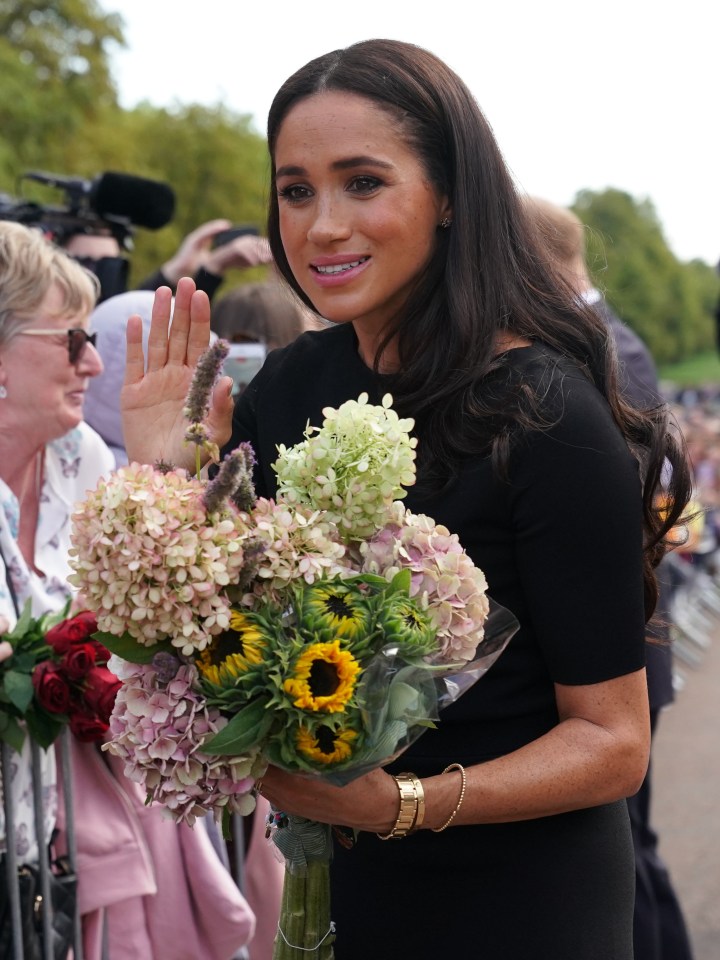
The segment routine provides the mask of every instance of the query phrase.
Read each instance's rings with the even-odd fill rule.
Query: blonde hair
[[[61,293],[61,307],[59,316],[90,313],[94,306],[99,292],[99,285],[96,277],[44,237],[38,230],[11,221],[0,221],[0,344],[6,343],[20,330],[31,323],[34,314],[39,308],[51,287],[55,285]]]
[[[556,260],[561,264],[569,264],[585,257],[585,228],[581,220],[570,210],[537,197],[523,197],[522,201],[527,214],[531,217],[540,233],[543,240]]]

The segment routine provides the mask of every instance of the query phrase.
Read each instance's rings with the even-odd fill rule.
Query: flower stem
[[[279,931],[276,937],[272,960],[335,960],[332,945],[334,934],[327,935],[330,927],[330,906],[329,861],[310,861],[302,872],[286,868],[285,873],[279,923]]]

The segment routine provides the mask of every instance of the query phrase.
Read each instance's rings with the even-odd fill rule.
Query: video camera
[[[65,206],[46,205],[23,198],[13,198],[0,193],[0,220],[10,220],[40,229],[50,241],[62,247],[98,277],[101,288],[100,301],[127,289],[129,262],[119,254],[124,250],[131,250],[134,227],[156,230],[170,222],[174,214],[175,194],[171,187],[165,183],[119,172],[104,172],[90,180],[37,171],[22,174],[21,180],[29,180],[64,191]],[[118,248],[114,255],[82,253],[72,249],[73,237],[107,237],[116,240]]]
[[[0,193],[0,218],[40,227],[59,245],[64,245],[69,237],[76,234],[109,234],[115,237],[121,247],[129,249],[134,226],[155,230],[165,226],[174,216],[175,194],[171,187],[164,183],[124,173],[105,172],[90,180],[35,171],[22,174],[20,179],[33,181],[64,190],[65,206],[44,205],[24,198],[13,198]]]

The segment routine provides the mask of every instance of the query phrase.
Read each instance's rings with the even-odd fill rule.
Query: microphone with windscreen
[[[63,211],[52,209],[52,213],[65,212],[69,217],[92,218],[155,230],[164,226],[172,220],[175,208],[175,194],[171,187],[166,183],[125,173],[108,171],[100,174],[92,180],[37,171],[23,174],[23,178],[62,189],[66,194],[67,210]]]
[[[175,204],[175,194],[171,187],[165,183],[152,180],[129,174],[114,172],[105,172],[93,180],[89,193],[88,201],[90,205],[101,218],[117,217],[126,218],[134,225],[154,230],[161,228],[171,221],[174,214]]]

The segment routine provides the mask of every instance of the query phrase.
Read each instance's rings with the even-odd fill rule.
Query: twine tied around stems
[[[331,920],[328,930],[320,940],[313,947],[303,947],[297,944],[293,944],[288,940],[278,923],[278,932],[287,946],[291,948],[305,952],[313,952],[319,949],[328,936],[335,933],[335,923]]]

